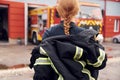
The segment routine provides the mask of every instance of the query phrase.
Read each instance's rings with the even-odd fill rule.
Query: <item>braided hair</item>
[[[73,17],[78,13],[79,9],[79,4],[78,0],[58,0],[58,2],[57,7],[56,7],[59,14],[62,19],[63,17],[64,23],[64,31],[66,35],[67,35],[71,34],[69,33],[70,27],[70,23]]]

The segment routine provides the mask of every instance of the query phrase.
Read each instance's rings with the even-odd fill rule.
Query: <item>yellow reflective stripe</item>
[[[36,59],[34,66],[37,65],[50,65],[50,60],[49,62],[48,58],[40,58]]]
[[[91,74],[89,70],[85,68],[86,62],[84,61],[78,61],[83,67],[82,73],[83,73],[87,74],[90,80],[95,80],[95,78],[91,76]]]
[[[105,57],[105,52],[101,49],[99,47],[99,51],[100,55],[97,60],[97,62],[93,64],[91,63],[89,63],[91,62],[87,60],[87,61],[89,65],[94,65],[92,66],[97,67],[101,66],[103,61],[104,61]]]
[[[88,75],[90,80],[94,80],[96,79],[92,77],[90,71],[89,70],[84,68],[82,71],[82,72],[87,74]]]
[[[83,69],[86,65],[86,62],[84,61],[78,61],[83,67]]]
[[[58,80],[64,80],[62,76],[62,75],[59,74],[59,76]]]
[[[49,57],[47,59],[48,60],[51,66],[54,70],[59,75],[58,80],[64,80],[63,76],[57,70]],[[40,53],[47,56],[47,52],[42,47],[40,47]],[[45,63],[42,63],[42,62],[41,63],[37,63],[38,65],[45,65]],[[48,64],[46,64],[47,66]],[[47,62],[46,62],[47,63]]]
[[[47,54],[43,48],[41,46],[40,48],[40,54],[47,56]]]
[[[76,47],[76,51],[74,56],[74,60],[78,60],[82,57],[83,51],[83,49],[77,46]]]
[[[50,58],[48,58],[51,63],[51,66],[58,75],[59,75],[58,80],[64,80],[63,76],[59,73],[53,63]]]

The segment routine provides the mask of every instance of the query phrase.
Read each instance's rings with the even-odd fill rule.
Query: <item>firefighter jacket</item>
[[[107,58],[104,49],[104,47],[94,40],[94,35],[97,35],[97,33],[91,30],[85,30],[76,35],[71,35],[67,36],[65,35],[50,37],[43,40],[39,46],[34,49],[33,50],[32,54],[30,67],[32,68],[33,64],[34,64],[35,73],[34,78],[34,80],[97,80],[99,70],[103,69],[106,65]]]

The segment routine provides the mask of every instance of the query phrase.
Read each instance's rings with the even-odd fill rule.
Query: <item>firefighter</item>
[[[56,8],[61,18],[61,20],[60,24],[54,26],[45,31],[41,44],[33,49],[31,54],[32,54],[30,61],[31,62],[30,67],[31,68],[33,67],[35,72],[34,75],[33,79],[36,80],[97,80],[98,76],[99,70],[104,68],[106,65],[106,61],[107,61],[105,52],[104,51],[104,47],[95,41],[93,37],[94,35],[96,36],[99,34],[93,30],[94,31],[87,31],[84,29],[76,26],[76,25],[73,20],[74,20],[74,16],[77,15],[77,14],[79,10],[79,1],[77,0],[58,0],[57,6]]]

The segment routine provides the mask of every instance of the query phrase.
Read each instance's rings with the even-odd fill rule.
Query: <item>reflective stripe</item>
[[[47,56],[47,54],[43,48],[41,46],[40,48],[40,54]]]
[[[40,61],[41,62],[36,64],[39,65],[51,65],[51,66],[58,75],[59,75],[58,80],[64,80],[63,76],[58,72],[53,63],[51,59],[48,57],[46,61],[49,61],[49,63],[47,64],[43,63]],[[47,56],[47,52],[41,47],[40,48],[40,53]],[[38,60],[38,62],[39,62],[39,61]],[[48,62],[46,62],[46,63],[47,63]]]
[[[100,56],[98,58],[96,63],[93,64],[89,62],[91,61],[87,60],[87,61],[89,65],[94,65],[92,66],[97,67],[101,66],[103,61],[104,61],[105,57],[105,52],[103,50],[99,48],[99,50]]]
[[[90,71],[89,70],[84,68],[82,71],[82,72],[87,74],[89,76],[89,80],[94,80],[96,79],[92,77]]]
[[[74,58],[74,60],[78,60],[76,61],[79,62],[83,67],[82,73],[83,73],[87,74],[90,80],[95,80],[95,78],[91,76],[91,74],[89,70],[85,68],[86,64],[86,62],[84,61],[78,61],[82,56],[83,52],[83,49],[79,47],[76,46],[76,52]]]
[[[83,69],[86,65],[86,62],[84,61],[78,61],[83,67]]]
[[[83,51],[83,49],[77,46],[76,47],[76,51],[74,56],[74,60],[78,60],[82,57]]]
[[[51,66],[58,75],[59,75],[58,80],[64,80],[63,76],[58,72],[56,68],[52,62],[50,58],[48,58],[51,63]]]
[[[48,58],[40,58],[36,59],[34,66],[37,65],[50,65],[50,60],[49,62]]]
[[[91,76],[91,74],[89,70],[85,68],[86,62],[84,61],[78,61],[83,67],[82,73],[87,74],[89,78],[89,80],[95,80],[95,78]]]
[[[62,75],[59,74],[59,76],[58,80],[64,80],[62,76]]]

